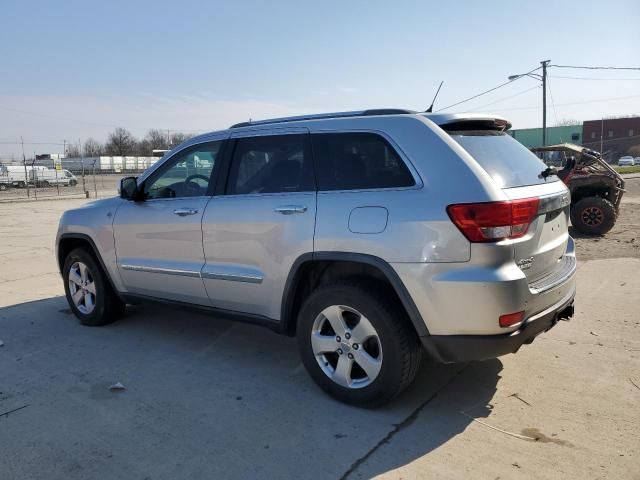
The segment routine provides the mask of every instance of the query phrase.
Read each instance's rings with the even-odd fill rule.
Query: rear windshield
[[[503,132],[484,130],[468,131],[453,131],[449,132],[453,139],[457,141],[486,171],[501,188],[507,188],[540,184],[559,180],[554,174],[545,178],[540,174],[548,167],[543,162],[519,142]]]

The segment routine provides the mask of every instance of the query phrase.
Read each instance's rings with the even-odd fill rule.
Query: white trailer
[[[2,167],[2,176],[3,180],[2,182],[5,186],[9,186],[22,188],[26,187],[29,181],[30,172],[35,168],[40,169],[45,167],[37,167],[13,165],[9,165]]]

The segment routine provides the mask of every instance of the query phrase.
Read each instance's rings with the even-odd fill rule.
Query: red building
[[[620,118],[596,120],[585,121],[583,124],[583,145],[589,148],[602,152],[606,160],[610,162],[616,161],[620,157],[624,155],[640,156],[640,117],[629,117],[627,118]]]

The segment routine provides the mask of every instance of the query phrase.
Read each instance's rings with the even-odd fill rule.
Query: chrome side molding
[[[234,265],[213,264],[209,264],[204,266],[201,272],[202,279],[222,280],[261,284],[265,275],[259,270],[254,268]]]
[[[262,272],[254,268],[232,265],[223,265],[219,264],[211,265],[205,265],[201,271],[188,270],[184,269],[137,265],[128,263],[119,265],[124,270],[135,271],[139,272],[175,275],[190,277],[199,277],[203,279],[223,280],[259,284],[263,282],[264,276]]]
[[[191,277],[200,277],[200,272],[188,270],[170,268],[156,267],[145,266],[128,264],[122,264],[121,267],[124,270],[143,272],[150,273],[158,273],[163,274],[184,276]]]

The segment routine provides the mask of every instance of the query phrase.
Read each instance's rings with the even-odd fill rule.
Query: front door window
[[[171,198],[180,198],[206,196],[208,192],[213,170],[220,148],[221,142],[212,142],[195,147],[177,155],[169,161],[169,164],[156,175],[152,176],[145,186],[146,199]]]

